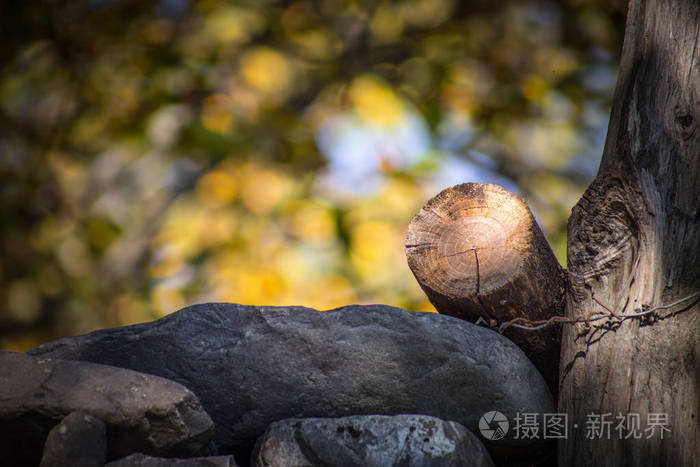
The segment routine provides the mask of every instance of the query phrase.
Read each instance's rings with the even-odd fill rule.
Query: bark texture
[[[406,242],[406,253],[409,266],[431,302],[439,312],[474,322],[480,317],[499,324],[517,318],[532,320],[543,320],[563,313],[565,288],[563,271],[528,207],[515,195],[497,185],[473,183],[467,183],[444,190],[428,202],[409,224]],[[538,331],[529,331],[510,327],[504,334],[515,342],[533,362],[543,375],[554,394],[557,388],[560,330],[554,327]]]
[[[567,314],[572,317],[604,310],[592,297],[618,312],[627,313],[668,303],[700,291],[700,3],[696,0],[634,0],[630,1],[622,58],[608,135],[598,176],[573,210],[569,222]],[[700,307],[695,299],[670,309],[658,311],[652,319],[609,320],[600,326],[565,326],[562,341],[559,411],[569,413],[569,439],[560,440],[559,465],[637,466],[642,465],[694,465],[700,457]],[[589,413],[608,416],[613,422],[609,435],[587,439],[586,421]],[[625,437],[630,431],[628,422],[621,435],[615,430],[617,415],[640,414],[642,438]],[[668,421],[662,440],[659,428],[647,433],[649,415],[662,414]]]

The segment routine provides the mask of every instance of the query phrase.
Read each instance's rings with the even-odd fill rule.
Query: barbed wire
[[[507,328],[512,327],[529,331],[536,331],[550,326],[556,324],[568,324],[585,323],[588,325],[593,321],[597,321],[613,317],[623,321],[627,319],[649,315],[659,310],[668,309],[689,301],[694,298],[700,296],[700,290],[694,293],[668,304],[658,306],[645,310],[627,313],[620,313],[616,312],[604,304],[594,296],[592,298],[596,303],[602,307],[605,311],[595,311],[580,315],[575,318],[568,318],[564,316],[554,316],[544,320],[538,320],[534,321],[521,317],[510,320],[501,324],[498,328],[498,333],[503,333]],[[485,319],[479,318],[475,324],[489,324]]]

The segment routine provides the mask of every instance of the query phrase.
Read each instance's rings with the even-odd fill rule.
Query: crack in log
[[[475,257],[476,271],[476,290],[477,296],[480,292],[480,279],[479,262],[477,253],[477,249],[476,247],[472,247],[471,249],[474,253]]]
[[[410,248],[429,247],[434,247],[438,246],[438,243],[432,242],[430,243],[408,244],[405,245],[405,248]]]

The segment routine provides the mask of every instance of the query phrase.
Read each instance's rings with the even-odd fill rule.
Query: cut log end
[[[406,243],[406,251],[409,265],[420,283],[438,293],[454,299],[496,290],[508,283],[514,273],[520,270],[531,239],[531,215],[526,205],[518,198],[497,185],[463,184],[444,191],[430,201],[410,223]]]

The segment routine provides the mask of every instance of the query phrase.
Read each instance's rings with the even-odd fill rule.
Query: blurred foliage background
[[[0,5],[0,347],[23,350],[53,338],[154,319],[191,303],[229,301],[250,304],[296,304],[326,309],[352,303],[384,303],[412,310],[432,311],[405,263],[402,243],[409,220],[428,199],[447,186],[467,181],[494,182],[519,193],[530,204],[562,264],[565,260],[565,226],[570,210],[595,174],[603,144],[621,44],[626,3],[622,0],[494,1],[415,0],[395,1],[314,0],[226,2],[217,0],[31,0]]]

